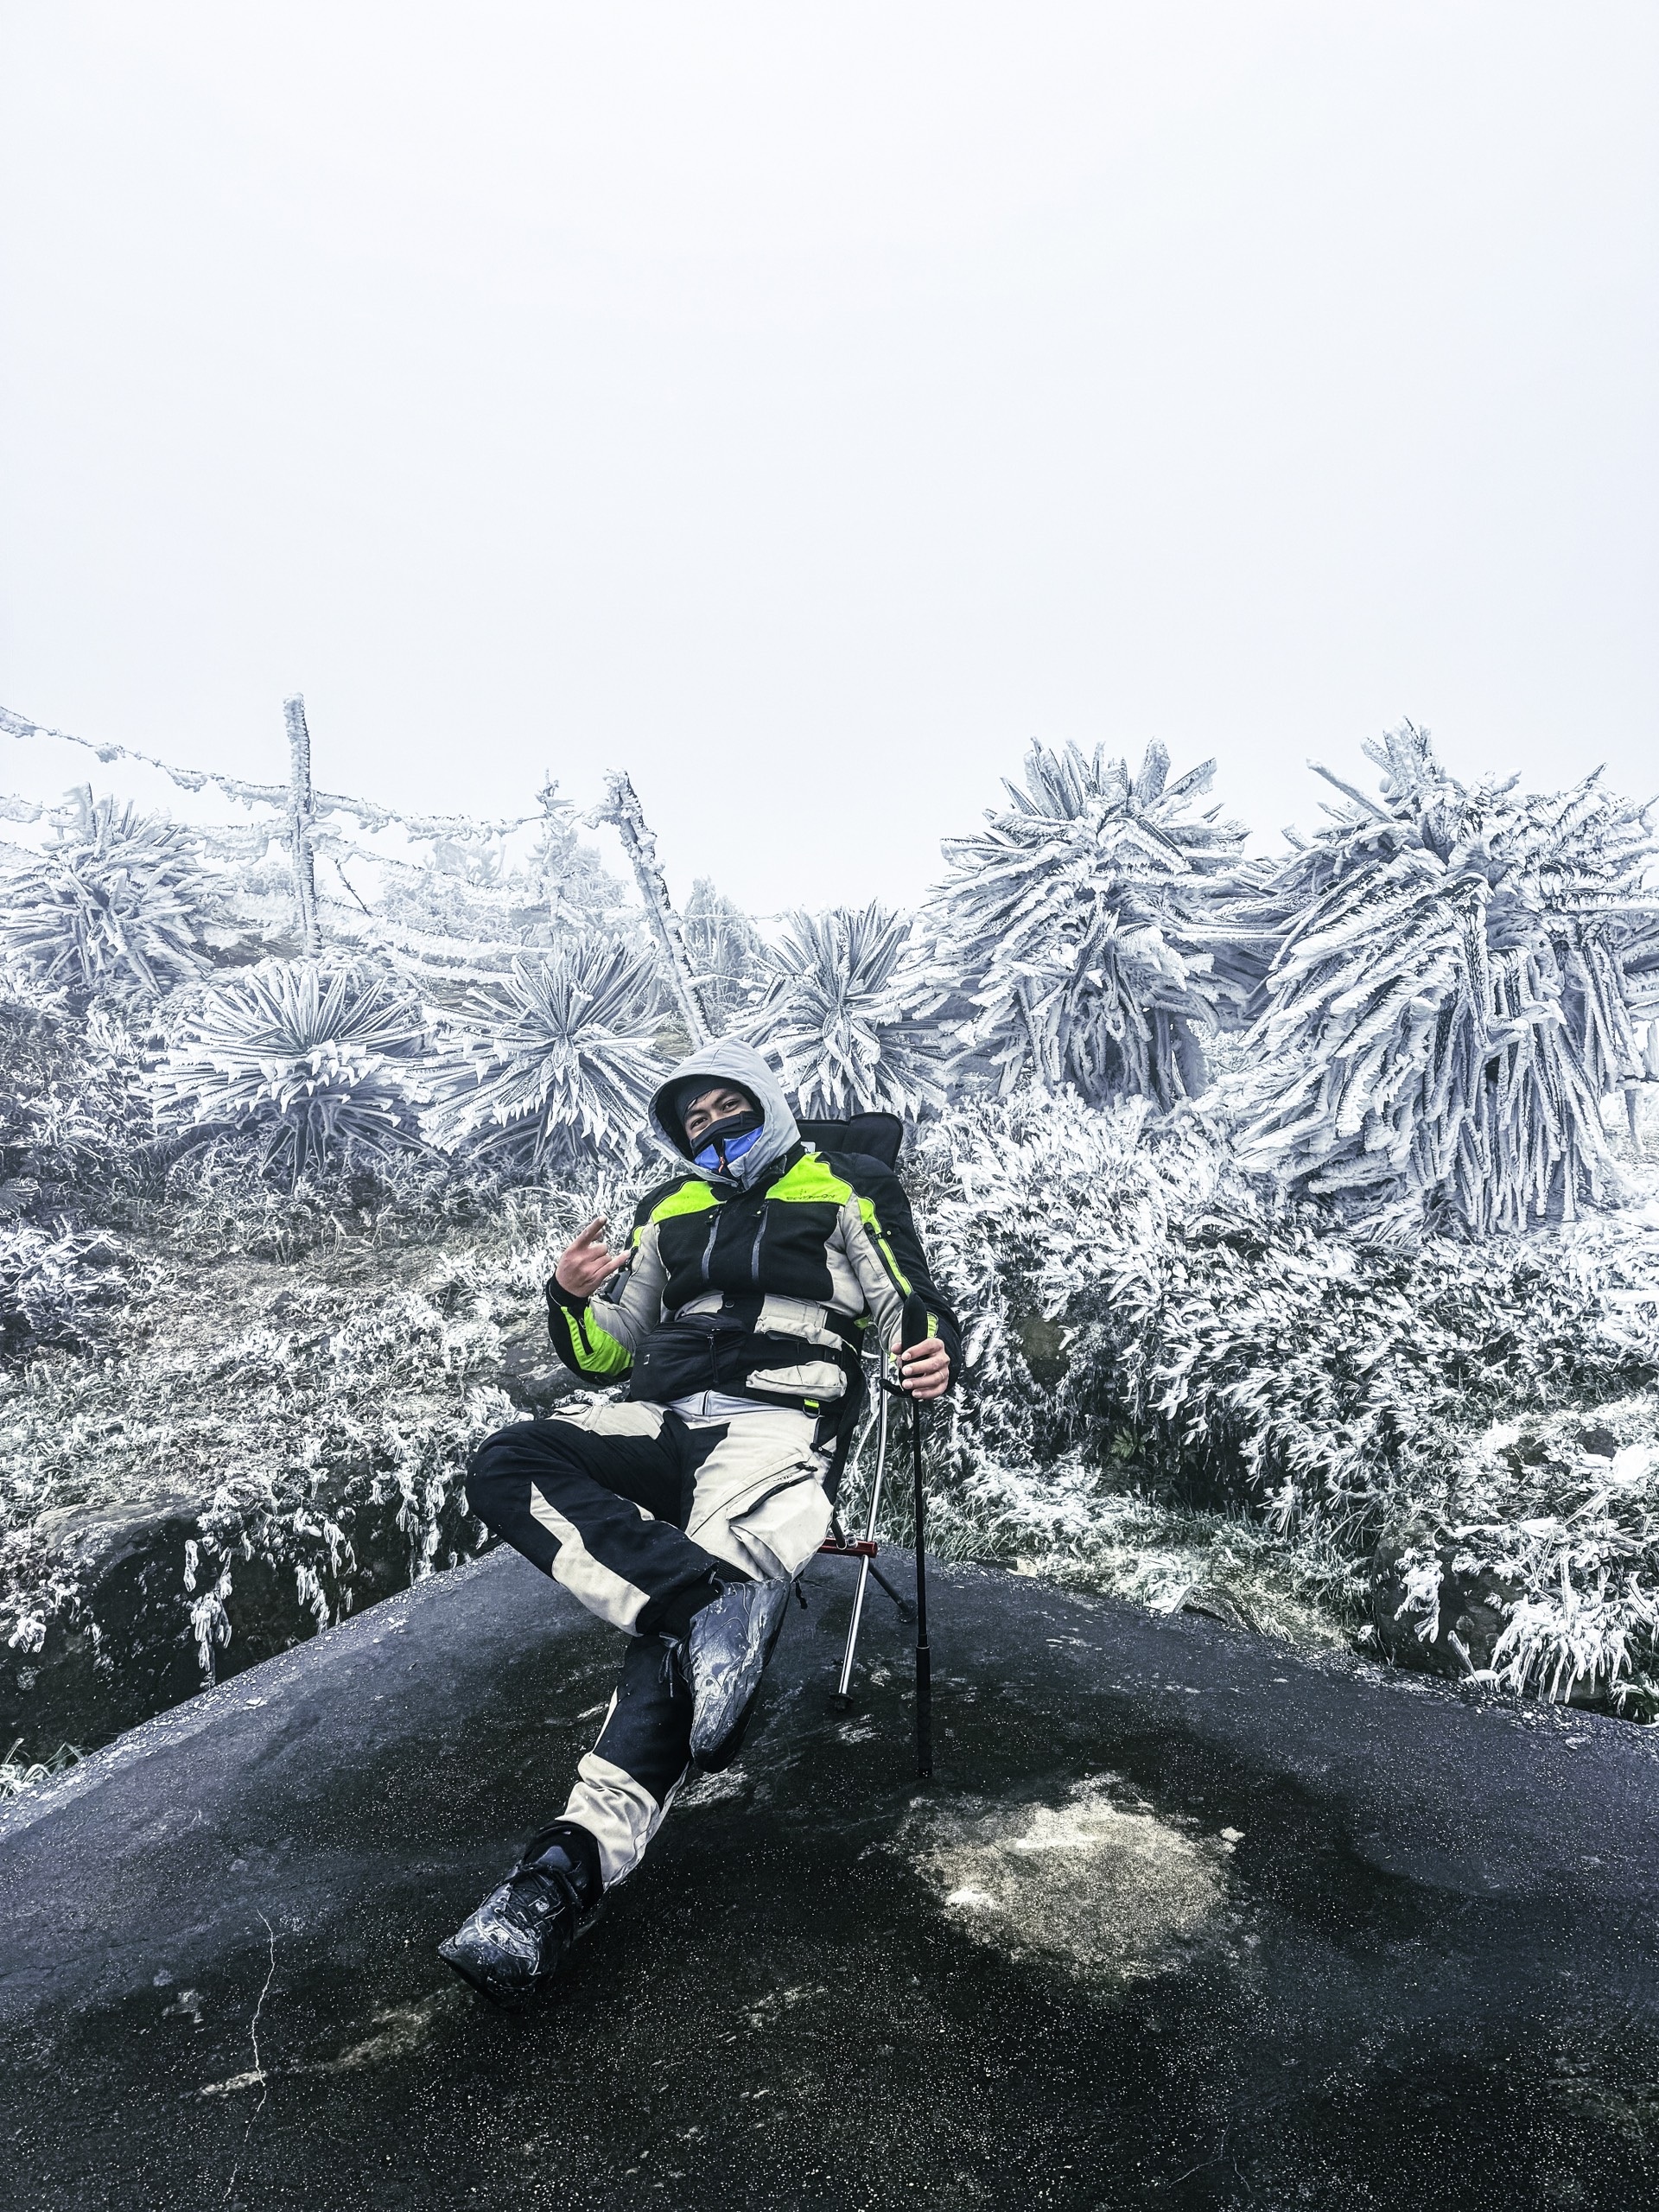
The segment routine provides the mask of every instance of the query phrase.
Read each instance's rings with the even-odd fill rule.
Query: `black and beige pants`
[[[607,1887],[638,1865],[688,1770],[690,1700],[661,1634],[674,1630],[723,1563],[757,1579],[791,1579],[823,1541],[831,1512],[810,1415],[768,1407],[728,1420],[685,1420],[659,1405],[601,1403],[550,1420],[521,1423],[488,1437],[474,1454],[467,1489],[478,1517],[599,1616],[632,1637],[598,1741],[582,1760],[563,1816],[595,1835]]]

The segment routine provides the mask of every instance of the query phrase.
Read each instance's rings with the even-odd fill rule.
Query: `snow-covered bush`
[[[913,1179],[944,1279],[967,1319],[967,1390],[952,1413],[941,1470],[991,1498],[999,1487],[1027,1513],[1054,1468],[1077,1497],[1077,1465],[1091,1468],[1103,1501],[1129,1488],[1193,1510],[1246,1511],[1295,1548],[1319,1551],[1357,1609],[1378,1545],[1491,1522],[1517,1578],[1511,1601],[1532,1604],[1507,1680],[1553,1681],[1560,1660],[1584,1677],[1586,1606],[1594,1592],[1603,1632],[1592,1670],[1605,1690],[1637,1667],[1657,1672],[1648,1590],[1659,1576],[1659,1479],[1628,1494],[1623,1534],[1542,1546],[1501,1536],[1526,1485],[1483,1484],[1480,1440],[1497,1424],[1586,1421],[1659,1377],[1659,1237],[1638,1225],[1580,1238],[1388,1241],[1356,1236],[1319,1208],[1276,1204],[1236,1171],[1217,1128],[1192,1111],[1160,1121],[1140,1105],[1105,1113],[1031,1096],[955,1109],[923,1133]]]
[[[834,1117],[861,1110],[888,1110],[912,1121],[939,1108],[944,1097],[931,1027],[922,1016],[930,997],[912,950],[911,925],[906,918],[874,903],[862,910],[839,908],[823,915],[793,914],[779,945],[764,949],[765,995],[743,1025],[743,1033],[781,1065],[784,1086],[804,1116]]]
[[[153,1000],[203,972],[209,963],[202,933],[217,910],[215,887],[200,865],[197,838],[188,830],[83,788],[70,794],[70,819],[59,821],[44,854],[0,875],[0,961],[41,989],[64,988],[79,995]]]
[[[0,1651],[41,1673],[18,1694],[10,1666],[5,1684],[12,1732],[29,1726],[35,1755],[49,1752],[62,1733],[88,1744],[148,1712],[152,1680],[179,1695],[479,1549],[487,1539],[463,1496],[466,1460],[479,1438],[564,1388],[547,1342],[540,1286],[597,1192],[504,1192],[486,1219],[448,1236],[388,1243],[365,1269],[362,1252],[331,1240],[282,1276],[226,1251],[205,1262],[192,1245],[174,1243],[158,1258],[148,1299],[99,1318],[99,1358],[54,1357],[29,1366],[0,1360]],[[137,1556],[147,1567],[141,1581],[109,1566]]]
[[[16,1221],[0,1224],[0,1354],[14,1356],[43,1345],[86,1346],[95,1333],[97,1311],[120,1294],[121,1273],[130,1256],[117,1241],[99,1232],[53,1231]]]
[[[1050,1092],[1071,1084],[1090,1103],[1141,1095],[1166,1106],[1203,1090],[1205,1080],[1205,1041],[1233,998],[1231,982],[1216,963],[1219,896],[1230,881],[1244,832],[1212,809],[1195,818],[1192,803],[1212,781],[1211,761],[1169,783],[1167,753],[1151,744],[1137,774],[1098,747],[1088,756],[1071,742],[1058,752],[1033,741],[1026,761],[1024,786],[1005,782],[1011,806],[987,813],[988,830],[943,842],[953,873],[932,903],[944,981],[975,1009],[965,1034],[969,1057],[988,1060],[1005,1093],[1028,1076]]]
[[[165,1124],[202,1129],[251,1129],[263,1137],[266,1166],[285,1171],[289,1180],[417,1142],[409,1104],[410,1064],[423,1038],[421,1018],[394,977],[383,969],[357,963],[268,960],[230,980],[203,988],[177,1022],[171,1044],[152,1080],[159,1116]]]
[[[1605,793],[1594,775],[1567,793],[1524,798],[1510,784],[1464,786],[1441,767],[1426,733],[1409,725],[1364,750],[1383,771],[1380,801],[1341,785],[1350,803],[1278,868],[1253,913],[1283,938],[1262,987],[1263,1007],[1249,1049],[1257,1063],[1239,1148],[1243,1160],[1355,1213],[1443,1202],[1475,1230],[1516,1230],[1608,1196],[1611,1185],[1599,1106],[1604,1094],[1644,1077],[1644,1034],[1659,967],[1659,900],[1643,880],[1656,849],[1644,810]]]
[[[153,1126],[137,1041],[119,1007],[96,1004],[77,1009],[58,996],[0,995],[0,1217],[21,1214],[54,1221],[105,1209],[111,1197],[138,1186],[151,1172]]]
[[[435,1101],[425,1126],[435,1143],[513,1154],[535,1170],[596,1156],[618,1160],[632,1153],[643,1122],[645,1102],[664,1071],[652,1041],[661,1017],[660,988],[652,960],[613,944],[592,940],[559,946],[540,959],[516,959],[500,976],[474,981],[429,1011],[443,1040],[429,1070]]]
[[[1451,1650],[1462,1671],[1521,1695],[1532,1691],[1555,1699],[1587,1693],[1653,1713],[1659,1708],[1659,1410],[1650,1389],[1594,1406],[1496,1421],[1463,1451],[1443,1496],[1401,1528],[1386,1559],[1389,1643]]]

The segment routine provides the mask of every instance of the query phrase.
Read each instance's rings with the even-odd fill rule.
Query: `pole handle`
[[[900,1334],[900,1350],[905,1351],[927,1340],[936,1332],[935,1319],[919,1293],[912,1291],[906,1297],[902,1311]]]

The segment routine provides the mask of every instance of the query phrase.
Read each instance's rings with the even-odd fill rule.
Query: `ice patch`
[[[943,1912],[974,1939],[1014,1955],[1039,1954],[1080,1974],[1122,1980],[1142,1977],[1171,1962],[1173,1948],[1199,1932],[1225,1903],[1230,1843],[1160,1818],[1141,1803],[1122,1802],[1114,1777],[1102,1775],[1077,1783],[1060,1803],[1001,1805],[969,1798],[914,1808],[899,1841],[938,1897]]]
[[[741,1765],[735,1765],[719,1773],[696,1775],[680,1789],[677,1801],[681,1808],[692,1808],[710,1804],[740,1795],[749,1788],[749,1779]]]

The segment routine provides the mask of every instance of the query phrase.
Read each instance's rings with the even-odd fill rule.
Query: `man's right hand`
[[[588,1299],[605,1280],[627,1263],[628,1252],[612,1254],[606,1247],[607,1217],[594,1217],[564,1251],[555,1268],[555,1281],[570,1295]]]

